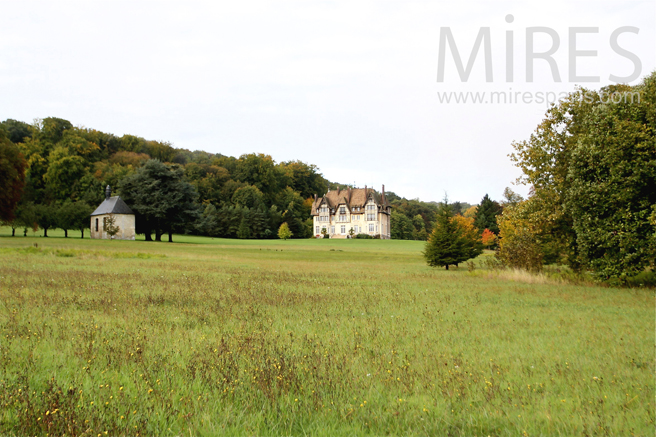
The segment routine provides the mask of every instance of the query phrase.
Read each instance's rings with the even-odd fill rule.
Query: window
[[[374,204],[370,204],[368,205],[367,205],[366,209],[369,211],[376,210],[376,205]]]
[[[103,230],[104,232],[107,227],[107,217],[103,217]]]
[[[367,221],[374,221],[376,220],[375,216],[377,215],[375,214],[367,214]]]
[[[95,231],[98,232],[99,228],[99,220],[97,217],[95,220]]]
[[[341,214],[346,214],[346,210],[345,206],[341,206],[339,212]]]
[[[374,232],[374,224],[369,224],[369,232],[372,233]]]
[[[318,226],[316,226],[316,234],[319,234],[320,232],[320,227]]]
[[[358,226],[354,226],[353,229],[355,234],[356,233],[357,235],[358,231]]]
[[[346,232],[346,227],[347,226],[343,225],[341,227],[341,234],[345,234]]]

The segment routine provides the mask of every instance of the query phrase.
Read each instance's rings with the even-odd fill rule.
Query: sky
[[[499,201],[506,186],[525,196],[529,187],[512,185],[521,174],[509,159],[513,141],[527,140],[544,117],[549,99],[582,86],[593,90],[619,81],[635,84],[656,68],[656,1],[355,1],[87,1],[0,1],[3,20],[0,30],[0,121],[10,118],[27,122],[51,116],[67,119],[74,124],[118,135],[130,134],[170,143],[176,147],[235,156],[250,153],[270,154],[276,162],[298,160],[316,165],[329,181],[381,188],[404,197],[434,202],[445,198],[476,204],[486,194]],[[451,93],[480,93],[488,102],[493,92],[507,103],[455,102]],[[553,51],[553,61],[530,55]],[[479,34],[482,38],[478,52],[473,50]],[[444,75],[437,77],[440,56]],[[455,59],[459,55],[463,67],[460,73]]]

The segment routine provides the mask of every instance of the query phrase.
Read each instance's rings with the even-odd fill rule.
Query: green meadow
[[[10,237],[10,229],[0,227],[0,434],[22,436],[328,435],[526,436],[654,436],[654,361],[655,331],[654,290],[573,285],[521,275],[501,275],[485,269],[482,254],[472,269],[465,266],[447,271],[426,266],[422,256],[423,242],[367,240],[229,240],[175,235],[175,243],[81,240],[78,233]]]

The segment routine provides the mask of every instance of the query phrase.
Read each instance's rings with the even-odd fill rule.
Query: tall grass
[[[422,243],[372,240],[332,241],[246,241],[179,237],[177,244],[48,238],[2,237],[0,245],[0,433],[12,435],[410,435],[654,435],[654,291],[587,287],[472,275],[466,269],[445,271],[426,268],[421,257]]]

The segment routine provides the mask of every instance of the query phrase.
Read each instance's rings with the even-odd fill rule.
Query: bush
[[[354,236],[356,237],[353,238],[360,239],[373,239],[373,237],[368,234],[360,233]]]

